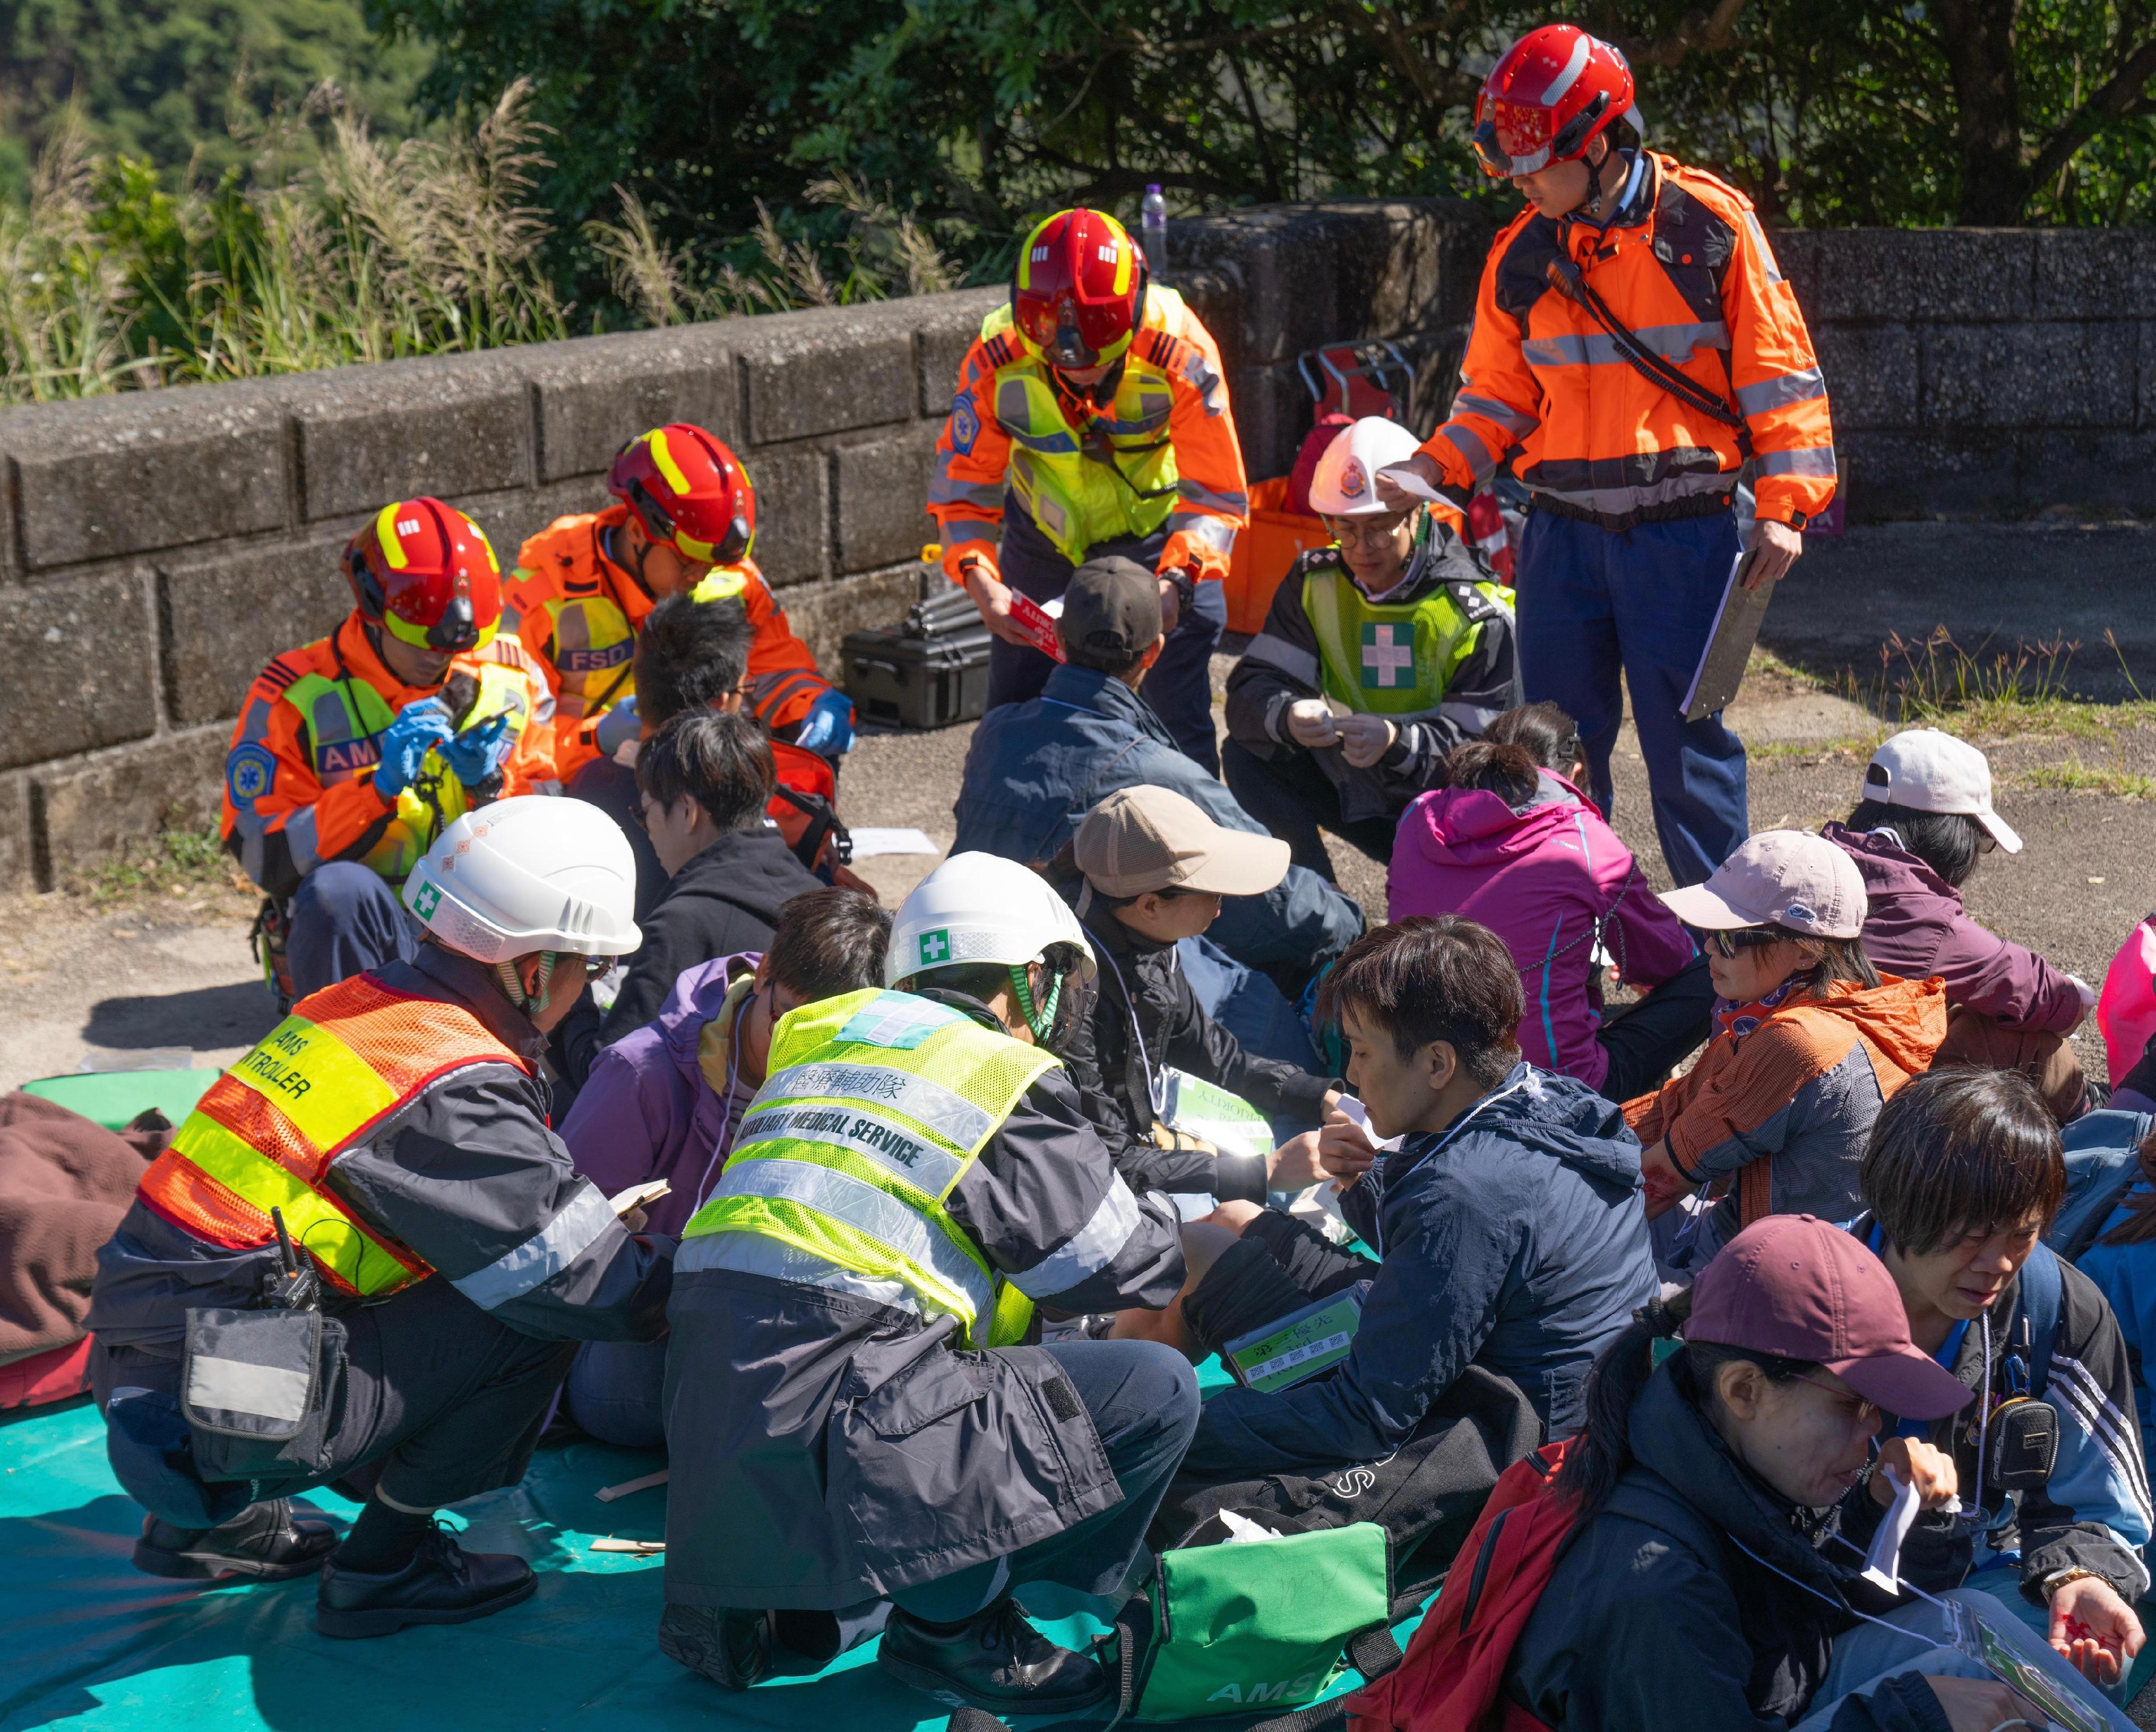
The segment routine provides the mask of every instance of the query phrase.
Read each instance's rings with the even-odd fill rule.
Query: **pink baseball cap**
[[[1702,930],[1732,930],[1773,925],[1811,937],[1845,939],[1860,937],[1869,907],[1861,876],[1850,854],[1820,835],[1794,830],[1772,830],[1754,835],[1734,851],[1704,883],[1661,893],[1661,898],[1685,923]]]
[[[1720,1344],[1821,1365],[1863,1397],[1899,1418],[1927,1421],[1944,1417],[1968,1405],[1974,1393],[1912,1342],[1900,1293],[1886,1267],[1858,1238],[1831,1224],[1807,1215],[1767,1216],[1737,1235],[1700,1273],[1693,1287],[1692,1310],[1683,1332],[1686,1342]]]

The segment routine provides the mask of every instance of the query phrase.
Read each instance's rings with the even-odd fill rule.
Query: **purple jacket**
[[[1466,916],[1491,928],[1505,941],[1521,971],[1527,1008],[1517,1036],[1527,1060],[1599,1088],[1609,1072],[1608,1055],[1595,1037],[1601,1015],[1588,993],[1597,922],[1625,983],[1648,989],[1669,979],[1692,962],[1697,950],[1681,923],[1647,886],[1630,852],[1584,795],[1561,778],[1544,771],[1535,799],[1517,811],[1486,790],[1446,788],[1419,795],[1401,816],[1389,881],[1389,918],[1448,913]]]
[[[649,1232],[678,1236],[713,1185],[753,1089],[738,1082],[724,1097],[706,1080],[699,1064],[700,1041],[727,999],[731,975],[746,977],[760,957],[744,952],[701,963],[680,973],[657,1017],[601,1051],[559,1132],[577,1169],[608,1195],[640,1182],[664,1177],[672,1184],[670,1194],[647,1207]]]
[[[2068,1033],[2084,1014],[2080,995],[2070,979],[2030,951],[2000,938],[1966,914],[1961,895],[1920,860],[1879,832],[1856,833],[1840,822],[1829,822],[1821,832],[1853,857],[1863,880],[1869,908],[1861,934],[1866,949],[1879,970],[1913,980],[1943,976],[1949,1005],[1964,1005],[2013,1029]]]

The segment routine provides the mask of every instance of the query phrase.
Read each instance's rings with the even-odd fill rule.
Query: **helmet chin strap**
[[[1029,980],[1029,964],[1007,964],[1019,1010],[1037,1041],[1045,1044],[1055,1023],[1062,984],[1060,975],[1053,976],[1045,1003],[1037,1008]]]
[[[494,966],[497,981],[514,1006],[528,1016],[544,1005],[549,994],[551,980],[557,959],[557,953],[550,950],[540,953],[538,973],[534,989],[529,994],[526,992],[515,960],[501,961]]]

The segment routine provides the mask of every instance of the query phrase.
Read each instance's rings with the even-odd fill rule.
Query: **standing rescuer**
[[[275,657],[249,688],[226,759],[223,830],[225,845],[271,899],[264,923],[283,931],[292,992],[303,996],[368,968],[412,954],[417,931],[397,902],[396,890],[444,826],[471,807],[501,796],[555,791],[552,699],[542,671],[511,637],[497,637],[503,594],[495,553],[476,522],[439,500],[424,497],[388,504],[351,540],[341,562],[355,608],[331,636]]]
[[[772,1034],[765,1075],[709,1201],[689,1221],[681,1241],[664,1401],[672,1465],[661,1647],[680,1663],[737,1689],[774,1672],[815,1672],[888,1599],[880,1663],[906,1683],[996,1712],[1050,1713],[1083,1709],[1107,1689],[1100,1666],[1040,1637],[1011,1596],[1042,1616],[1085,1608],[1110,1616],[1132,1586],[1145,1531],[1198,1418],[1195,1380],[1179,1355],[1152,1342],[1077,1341],[1028,1347],[1035,1302],[1074,1314],[1167,1303],[1183,1278],[1175,1213],[1164,1197],[1134,1195],[1116,1174],[1056,1055],[1082,1016],[1095,961],[1074,916],[1040,876],[1010,861],[960,853],[923,881],[895,917],[881,991],[857,991],[788,1011]]]
[[[1043,604],[1060,595],[1075,568],[1089,559],[1120,554],[1158,572],[1166,646],[1143,691],[1186,753],[1218,773],[1207,666],[1226,624],[1224,591],[1235,536],[1249,513],[1244,467],[1216,343],[1176,291],[1150,281],[1147,260],[1114,217],[1083,208],[1060,212],[1032,230],[1018,255],[1009,304],[990,313],[964,360],[951,411],[940,439],[927,509],[940,522],[946,573],[972,595],[993,635],[988,708],[1038,696],[1053,665],[1011,618],[1012,591]]]
[[[405,900],[429,931],[416,955],[317,992],[213,1086],[141,1181],[136,1200],[100,1256],[89,1321],[98,1341],[92,1371],[116,1477],[150,1511],[134,1560],[161,1576],[286,1578],[322,1568],[316,1622],[324,1635],[357,1637],[483,1616],[529,1596],[536,1579],[517,1557],[464,1553],[431,1519],[436,1508],[517,1482],[578,1339],[650,1339],[663,1329],[670,1242],[633,1236],[547,1128],[539,1055],[593,968],[635,947],[629,850],[610,819],[580,801],[523,797],[465,815],[450,826],[408,881]],[[290,1494],[333,1483],[366,1504],[336,1550],[327,1524],[294,1516]]]
[[[1474,143],[1487,174],[1510,179],[1529,203],[1491,249],[1453,413],[1405,468],[1458,506],[1509,455],[1533,500],[1515,573],[1526,698],[1555,702],[1579,722],[1596,803],[1610,808],[1609,755],[1622,719],[1620,675],[1630,690],[1666,862],[1679,886],[1704,880],[1748,834],[1743,747],[1716,713],[1687,723],[1681,711],[1739,548],[1731,500],[1747,461],[1753,470],[1753,585],[1783,575],[1802,551],[1801,531],[1833,498],[1836,470],[1825,386],[1800,311],[1748,199],[1713,177],[1619,141],[1619,124],[1640,128],[1630,67],[1616,48],[1567,24],[1530,32],[1497,61],[1478,99]],[[1389,502],[1409,498],[1396,480],[1379,478]]]

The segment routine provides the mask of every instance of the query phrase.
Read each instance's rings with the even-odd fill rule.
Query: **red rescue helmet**
[[[1027,237],[1016,263],[1012,289],[1013,320],[1022,345],[1034,358],[1061,370],[1085,369],[1112,362],[1127,350],[1142,321],[1149,274],[1144,256],[1117,220],[1103,212],[1081,208],[1060,212],[1039,224]]]
[[[424,496],[388,504],[352,539],[345,552],[343,568],[362,619],[416,647],[461,654],[485,645],[494,637],[502,614],[502,588],[497,559],[485,533],[473,519],[436,498]]]
[[[724,443],[701,427],[688,424],[669,424],[629,440],[617,455],[608,476],[608,491],[626,506],[651,540],[667,545],[691,563],[721,566],[735,564],[748,555],[755,530],[755,491],[740,461]]]
[[[1478,93],[1472,142],[1486,173],[1496,178],[1532,173],[1556,162],[1581,158],[1592,139],[1620,119],[1643,132],[1645,127],[1635,103],[1635,84],[1628,63],[1618,48],[1572,25],[1556,24],[1539,28],[1517,41],[1496,63]]]

